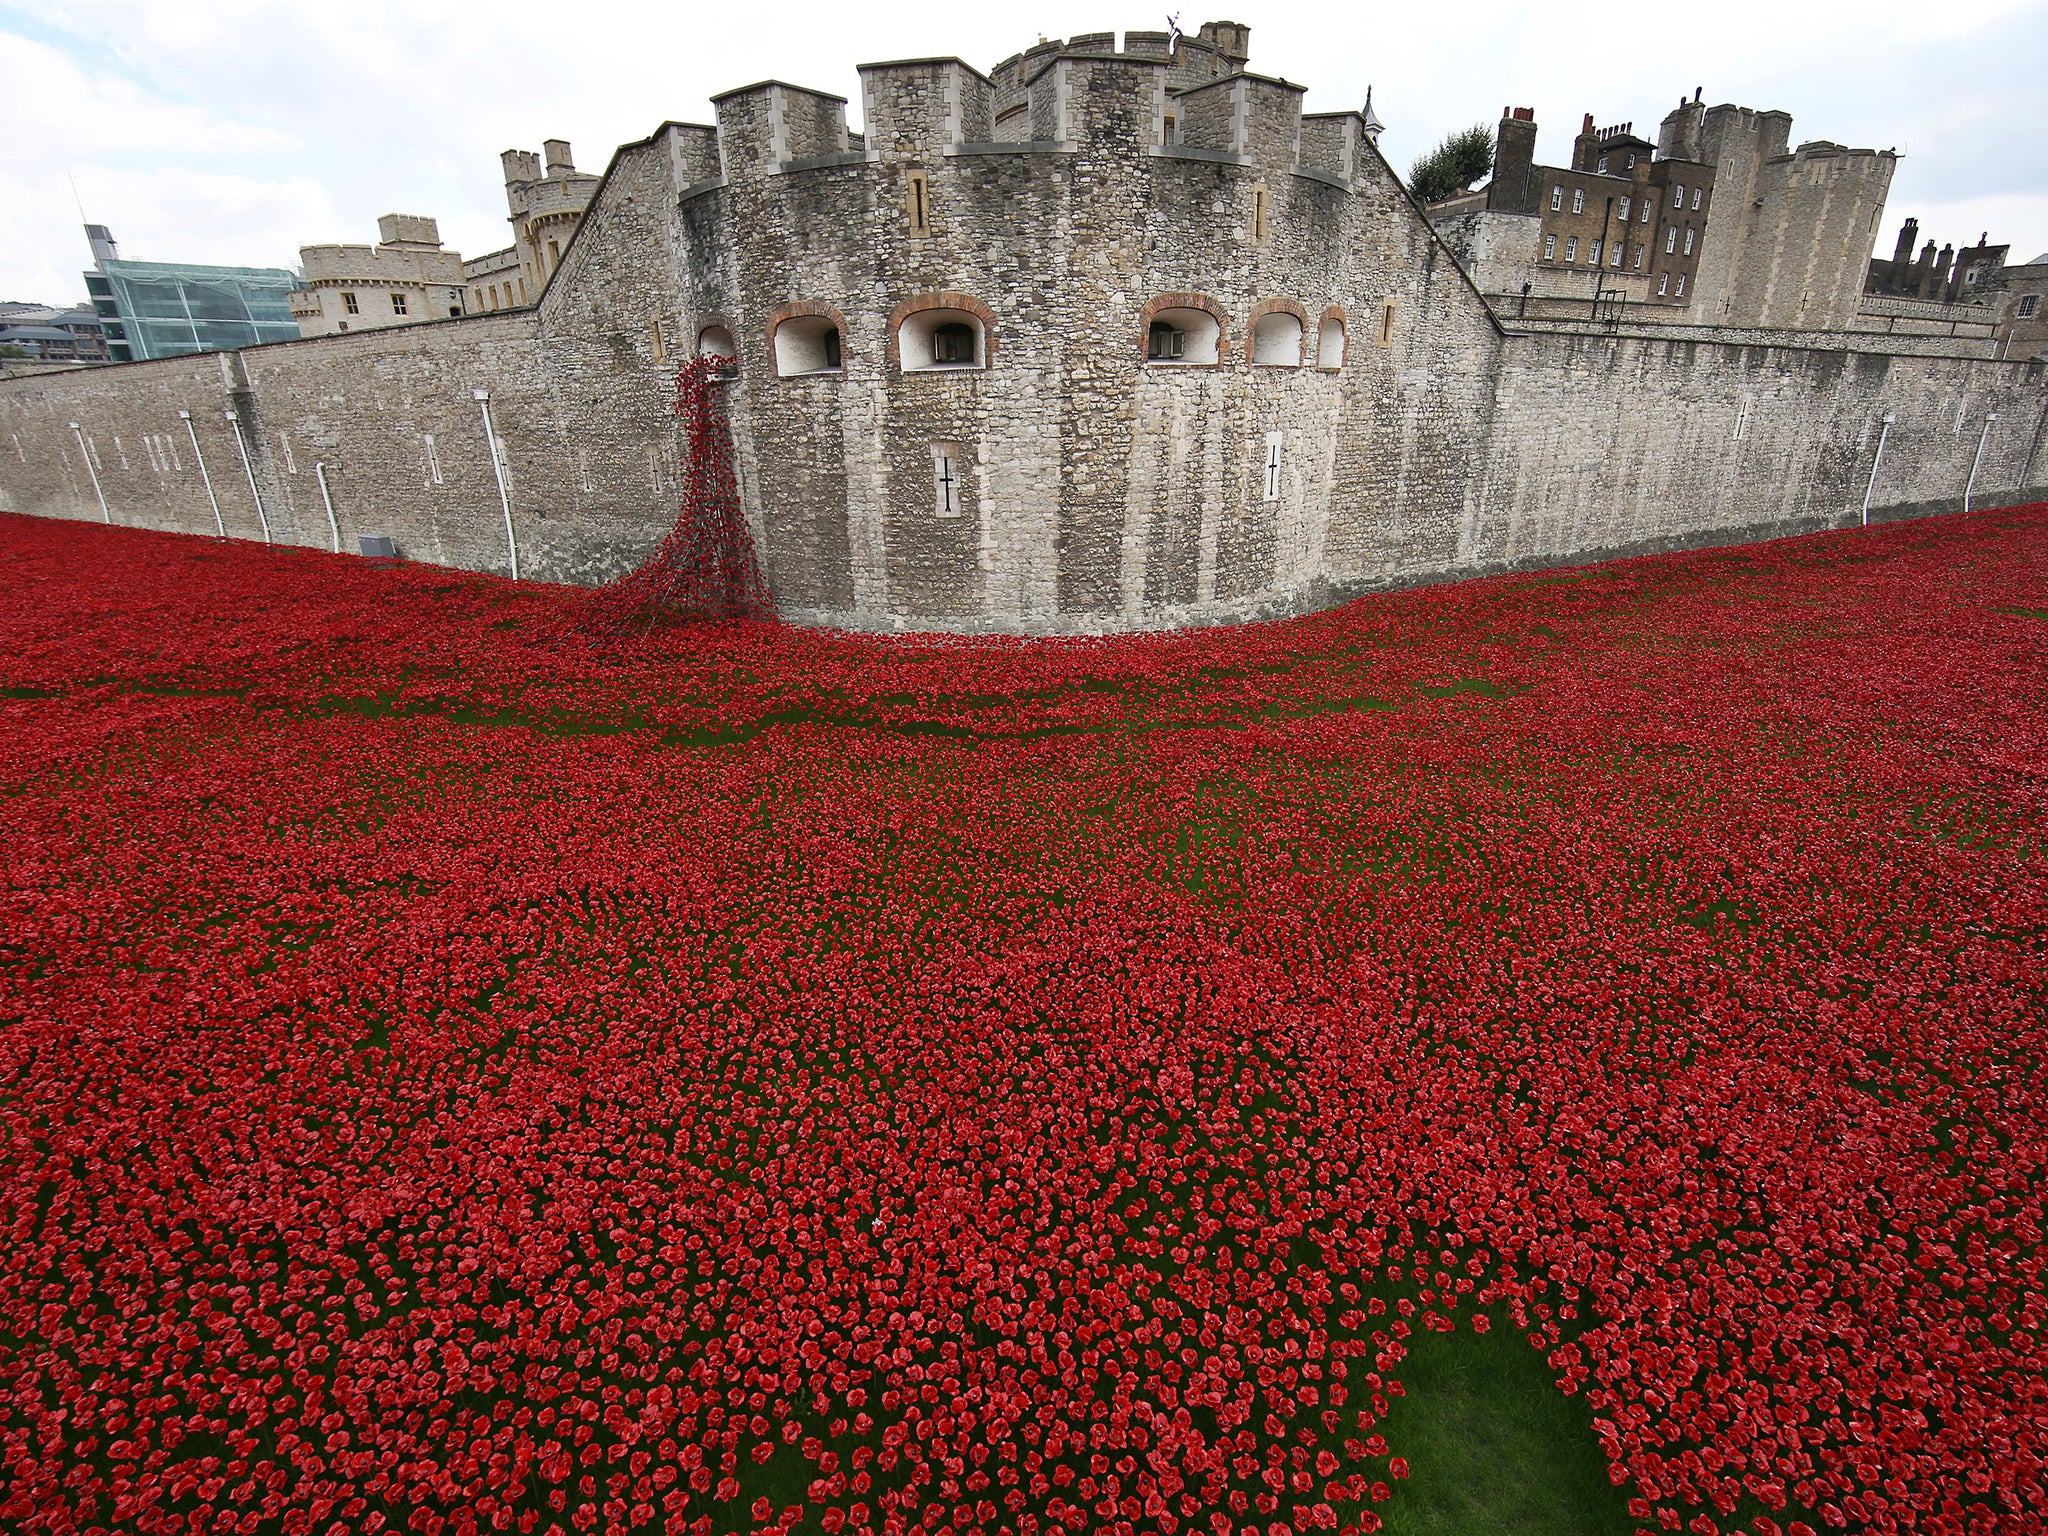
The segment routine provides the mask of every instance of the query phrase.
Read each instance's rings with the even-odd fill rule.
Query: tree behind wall
[[[1410,190],[1424,203],[1436,202],[1462,191],[1492,171],[1494,136],[1483,123],[1451,134],[1437,148],[1415,161],[1410,174]]]

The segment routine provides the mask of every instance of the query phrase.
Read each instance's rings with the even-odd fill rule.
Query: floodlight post
[[[272,532],[257,482],[237,411],[229,407],[225,412],[225,418],[232,428],[258,514],[266,545],[272,543]]]
[[[324,469],[324,462],[316,461],[315,469],[331,531],[332,543],[332,552],[338,554],[340,547],[338,526]]]
[[[473,389],[473,398],[479,403],[486,435],[486,441],[501,502],[509,550],[511,580],[519,580],[519,558],[511,510],[498,441],[494,428],[490,406],[490,395],[487,389]]]
[[[216,522],[218,537],[225,538],[224,522],[191,416],[189,411],[179,410],[178,416],[187,426],[188,434]]]
[[[111,525],[111,515],[93,463],[91,453],[85,441],[80,423],[73,421],[68,424],[77,440],[80,453],[86,467],[103,514],[103,521]]]
[[[1882,419],[1882,430],[1867,485],[1862,510],[1862,526],[1868,526],[1875,483],[1891,426],[1896,422],[1896,414],[1887,412]]]
[[[1987,415],[1982,433],[1974,457],[1963,500],[1963,512],[1968,513],[1971,509],[1970,505],[1972,494],[1991,426],[1998,418],[1998,413],[1994,412]]]

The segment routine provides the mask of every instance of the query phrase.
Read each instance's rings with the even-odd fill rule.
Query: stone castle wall
[[[739,373],[725,388],[744,503],[777,607],[791,620],[867,627],[1045,632],[1157,627],[1299,611],[1375,585],[1840,523],[1858,516],[1883,414],[1897,415],[1873,501],[1882,510],[1958,504],[1988,415],[1976,504],[2020,499],[2048,481],[2042,369],[1966,357],[1897,355],[1766,332],[1714,340],[1502,327],[1350,113],[1301,117],[1299,88],[1242,72],[1176,92],[1162,56],[1095,46],[1030,54],[1005,70],[1022,113],[999,110],[996,84],[955,59],[864,67],[864,135],[849,135],[840,98],[771,81],[720,97],[716,128],[674,123],[620,151],[535,309],[183,359],[0,381],[0,509],[44,515],[101,516],[78,446],[84,437],[114,520],[209,534],[214,522],[176,411],[190,410],[230,534],[260,535],[225,407],[237,408],[276,539],[325,547],[332,537],[312,466],[326,466],[342,547],[386,533],[407,557],[502,573],[511,553],[476,391],[490,392],[523,577],[589,583],[629,570],[673,521],[684,449],[667,407],[674,369],[708,331],[736,342]],[[923,371],[907,366],[906,331],[943,308],[979,326],[984,367]],[[1164,309],[1212,318],[1218,331],[1215,365],[1147,363],[1147,324]],[[841,366],[791,377],[777,371],[777,327],[839,326]],[[1253,358],[1262,316],[1300,321],[1304,345],[1284,366]],[[934,494],[938,455],[959,471],[949,507]],[[1318,345],[1325,323],[1344,328],[1341,359]]]

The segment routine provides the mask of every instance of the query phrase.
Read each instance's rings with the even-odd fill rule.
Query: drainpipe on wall
[[[1862,510],[1862,526],[1868,526],[1875,481],[1879,471],[1890,428],[1896,421],[1895,413],[1886,413],[1882,419],[1882,430],[1866,489]]]
[[[1993,412],[1987,415],[1983,431],[1974,457],[1963,500],[1963,512],[1968,513],[1971,509],[1970,505],[1972,493],[1991,425],[1998,419],[1998,413]]]
[[[340,549],[338,526],[324,469],[324,462],[316,461],[315,469],[331,531],[332,543],[332,552],[339,554]]]
[[[85,441],[80,423],[73,421],[69,425],[76,439],[103,514],[103,521],[111,525],[111,515],[92,460],[92,456]]]
[[[272,543],[272,535],[263,501],[253,472],[253,468],[237,411],[229,407],[225,412],[225,418],[232,427],[247,479],[255,502],[266,545]]]
[[[512,516],[499,447],[492,420],[489,391],[481,388],[473,390],[473,398],[479,403],[485,428],[487,449],[491,459],[504,518],[510,561],[510,574],[513,581],[519,580],[519,560]]]
[[[216,522],[218,537],[225,538],[224,522],[196,434],[190,412],[181,410],[177,415],[187,426],[188,434]]]

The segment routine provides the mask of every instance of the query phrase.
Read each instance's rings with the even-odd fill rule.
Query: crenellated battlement
[[[776,80],[763,81],[716,96],[715,170],[697,155],[691,185],[719,177],[729,182],[844,165],[931,164],[949,156],[1015,150],[1141,154],[1241,165],[1274,176],[1295,171],[1348,183],[1360,172],[1367,133],[1359,113],[1302,115],[1303,87],[1246,69],[1249,28],[1216,21],[1193,37],[1147,32],[1092,33],[1042,42],[985,72],[954,56],[860,64],[862,135],[849,132],[845,98]]]

